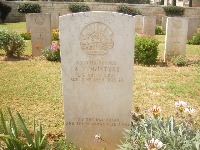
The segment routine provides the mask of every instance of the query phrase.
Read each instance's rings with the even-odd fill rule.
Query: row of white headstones
[[[132,109],[134,61],[134,43],[135,31],[154,36],[155,34],[156,18],[151,16],[131,16],[114,12],[103,12],[98,11],[92,12],[69,14],[59,17],[59,21],[61,60],[63,94],[64,108],[65,128],[67,141],[73,142],[78,148],[99,150],[103,148],[111,150],[117,149],[117,145],[123,141],[123,134],[124,128],[130,128],[131,119],[130,112]],[[165,48],[165,59],[174,55],[185,55],[186,44],[188,28],[188,19],[185,18],[167,17]],[[30,19],[31,40],[33,47],[33,56],[37,56],[41,55],[41,49],[51,45],[51,14],[31,14]],[[95,134],[98,139],[98,141],[94,141]],[[40,45],[40,48],[35,48],[35,45]],[[143,21],[138,21],[140,19]]]
[[[191,39],[199,26],[199,18],[179,17],[163,17],[162,20],[162,28],[165,32],[166,29],[165,47],[164,56],[164,61],[170,60],[171,58],[176,56],[179,55],[185,56],[186,54],[186,45],[187,39]],[[31,34],[32,38],[31,37],[32,45],[32,55],[35,56],[40,56],[41,54],[42,49],[46,49],[45,48],[50,46],[52,41],[51,37],[52,37],[51,33],[52,29],[60,28],[59,27],[59,14],[55,13],[51,14],[45,14],[39,13],[37,14],[26,14],[27,31],[32,33]],[[133,18],[135,18],[135,32],[139,34],[144,34],[152,36],[156,35],[155,34],[156,20],[156,16],[145,16],[137,15]]]

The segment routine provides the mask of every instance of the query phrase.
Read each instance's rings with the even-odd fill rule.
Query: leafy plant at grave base
[[[184,101],[179,101],[176,105],[179,112],[176,113],[175,117],[172,116],[166,119],[160,116],[161,108],[157,106],[153,106],[150,110],[148,110],[151,114],[151,116],[146,115],[142,114],[138,108],[134,111],[131,112],[132,116],[132,124],[130,130],[125,130],[125,142],[119,146],[121,150],[142,150],[146,149],[151,150],[165,149],[170,150],[178,150],[176,149],[185,150],[198,150],[200,143],[200,133],[199,129],[195,128],[192,115],[195,113],[195,109],[189,106],[184,106]]]
[[[158,55],[158,49],[159,41],[150,36],[142,34],[143,35],[137,36],[136,35],[135,42],[135,50],[134,59],[136,63],[143,65],[152,65],[156,64],[157,59]]]
[[[41,12],[41,8],[39,4],[31,3],[25,3],[21,5],[20,4],[18,8],[18,12],[23,13],[40,13]]]
[[[57,43],[53,43],[50,48],[45,49],[43,52],[43,56],[49,61],[60,61],[60,50],[59,43],[55,44]]]
[[[0,10],[1,14],[0,12],[1,16],[0,17],[3,23],[6,19],[6,18],[11,11],[12,8],[11,7],[7,5],[2,2],[0,2]]]
[[[126,14],[134,16],[137,15],[141,15],[140,11],[138,10],[123,4],[122,5],[118,5],[116,9],[117,12]]]
[[[76,150],[76,148],[74,144],[72,143],[67,143],[65,138],[60,138],[60,139],[52,144],[46,145],[48,146],[44,149],[47,150]]]
[[[186,66],[188,63],[188,61],[186,57],[184,56],[178,55],[180,56],[177,56],[173,59],[172,60],[173,64],[177,66],[181,66],[179,67],[183,66]]]
[[[31,33],[30,32],[26,32],[24,33],[20,33],[21,37],[25,40],[31,40]]]
[[[193,45],[200,45],[200,32],[197,32],[193,37],[191,40],[188,40],[188,44]]]
[[[72,13],[83,12],[90,11],[90,7],[88,5],[84,4],[69,4],[69,9]]]
[[[24,51],[25,46],[25,42],[23,38],[20,35],[20,34],[15,31],[4,29],[0,29],[0,49],[5,50],[7,58],[8,57],[13,57],[15,56],[20,57]]]
[[[163,7],[163,8],[166,14],[166,16],[180,16],[184,15],[185,8],[177,6],[167,6]]]
[[[165,33],[160,26],[156,26],[155,30],[155,34],[158,35],[165,35]]]
[[[35,125],[35,121],[34,119],[33,134],[33,138],[28,130],[22,117],[19,113],[17,113],[18,121],[19,122],[16,122],[10,109],[8,107],[8,112],[10,117],[9,121],[6,120],[1,110],[0,113],[0,120],[3,127],[3,132],[4,133],[0,134],[0,138],[4,143],[7,146],[3,148],[5,149],[12,150],[41,150],[45,148],[47,144],[45,135],[44,137],[43,135],[42,132],[42,127],[43,126],[39,125],[39,130],[36,130]]]
[[[52,32],[52,40],[54,41],[58,41],[59,39],[59,30],[57,29],[53,29]]]

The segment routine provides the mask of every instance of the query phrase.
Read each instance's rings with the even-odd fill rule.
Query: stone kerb
[[[186,52],[187,33],[188,31],[188,20],[187,18],[175,17],[168,17],[167,20],[167,25],[165,43],[164,61],[166,62],[166,61],[170,60],[175,57],[181,55],[181,56],[185,56]]]
[[[52,42],[52,38],[51,23],[51,14],[37,13],[31,13],[30,16],[30,26],[31,36],[32,52],[32,56],[41,56],[42,54],[42,50],[44,50],[46,48],[51,46]]]
[[[147,34],[153,36],[155,35],[156,19],[156,16],[144,16],[143,19],[143,25],[142,32],[143,34]]]
[[[91,11],[91,12],[72,14],[61,16],[59,20],[61,57],[62,78],[63,90],[64,112],[66,135],[67,141],[71,141],[79,148],[100,150],[104,148],[111,150],[117,149],[117,145],[123,140],[123,134],[124,128],[130,128],[131,119],[129,114],[131,110],[132,104],[133,69],[134,61],[133,62],[134,46],[134,17],[117,13],[99,11],[95,12]],[[94,136],[100,133],[102,140],[98,141],[94,141]]]

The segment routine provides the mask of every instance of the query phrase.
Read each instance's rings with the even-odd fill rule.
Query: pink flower
[[[145,37],[145,34],[140,34],[140,37]]]
[[[148,112],[154,115],[154,117],[155,117],[159,116],[162,110],[160,106],[158,106],[154,105],[153,107],[148,110]]]
[[[53,51],[58,49],[58,45],[55,44],[55,43],[51,46],[51,50],[53,50]]]

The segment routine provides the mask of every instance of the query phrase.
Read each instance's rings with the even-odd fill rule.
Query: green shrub
[[[24,33],[20,33],[21,37],[25,40],[31,40],[31,33],[30,32],[26,32]]]
[[[136,36],[135,41],[135,49],[134,58],[136,63],[144,65],[152,65],[156,64],[158,53],[158,44],[159,44],[158,40],[157,40],[150,36],[147,36],[143,34],[140,36]]]
[[[49,61],[60,61],[60,49],[59,44],[53,43],[53,45],[49,48],[45,49],[43,52],[43,56]]]
[[[24,51],[25,46],[25,42],[23,38],[20,35],[20,34],[15,31],[4,29],[0,29],[0,49],[5,50],[7,58],[8,57],[12,57],[17,56],[17,57],[21,56]]]
[[[10,117],[9,121],[6,120],[2,112],[0,110],[0,121],[3,126],[3,132],[4,133],[0,134],[0,138],[4,143],[6,146],[8,150],[41,150],[45,148],[47,144],[45,135],[44,137],[43,135],[42,132],[42,127],[43,126],[39,125],[39,132],[35,127],[35,122],[34,120],[33,134],[33,138],[28,130],[22,117],[19,113],[17,113],[18,121],[17,123],[16,120],[15,120],[9,108],[8,111]]]
[[[165,33],[160,26],[156,26],[155,30],[155,34],[158,35],[165,35]]]
[[[83,12],[90,11],[90,9],[88,5],[84,4],[69,4],[69,9],[72,13]]]
[[[193,126],[193,115],[195,111],[196,110],[190,107],[186,108],[180,110],[176,116],[177,117],[170,117],[166,119],[164,119],[160,116],[161,108],[157,106],[155,106],[148,110],[153,115],[147,116],[149,115],[145,115],[138,111],[131,112],[133,121],[132,120],[132,125],[130,130],[126,130],[125,133],[125,141],[120,147],[121,150],[142,150],[146,149],[151,150],[165,149],[170,150],[198,150],[198,149],[200,145],[200,131]]]
[[[177,56],[173,59],[172,60],[173,64],[177,66],[181,66],[179,67],[183,66],[186,66],[188,63],[188,61],[186,57],[184,56],[178,55],[180,56]]]
[[[54,41],[58,41],[59,39],[59,30],[57,29],[53,29],[52,32],[52,40]]]
[[[200,32],[197,32],[193,37],[193,39],[189,40],[188,39],[188,44],[195,45],[200,45]]]
[[[1,16],[0,17],[3,23],[5,21],[7,16],[10,12],[12,8],[9,6],[1,2],[0,3],[0,12]]]
[[[117,12],[126,14],[135,16],[136,15],[141,15],[140,11],[138,10],[123,4],[122,5],[118,5],[116,11],[117,9]]]
[[[23,13],[40,13],[41,12],[41,8],[39,4],[31,3],[25,3],[21,5],[20,4],[18,8],[18,12]]]
[[[167,6],[163,7],[163,8],[166,14],[166,16],[180,16],[184,15],[185,8],[177,6]]]

